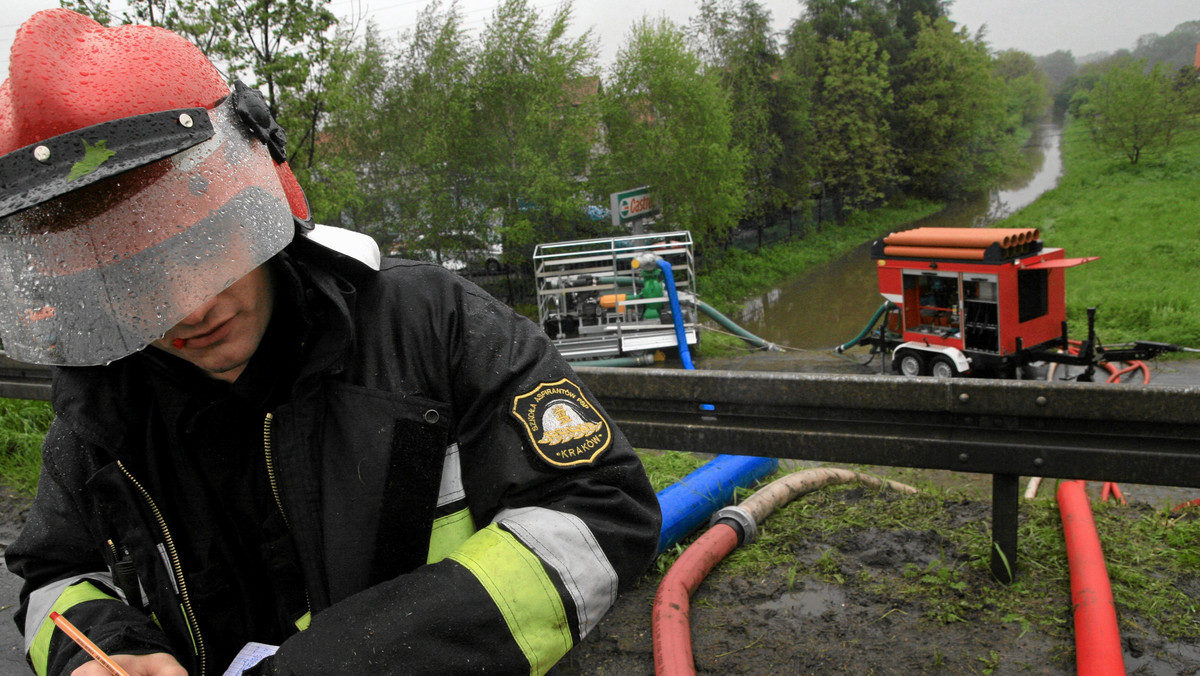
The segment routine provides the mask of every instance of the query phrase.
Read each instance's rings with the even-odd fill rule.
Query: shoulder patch
[[[519,422],[529,439],[536,454],[552,466],[563,467],[592,464],[612,443],[612,435],[607,421],[586,398],[578,385],[565,378],[552,383],[540,383],[530,391],[514,397],[511,413]]]

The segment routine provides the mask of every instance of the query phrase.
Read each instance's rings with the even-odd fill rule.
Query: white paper
[[[263,659],[275,653],[278,647],[271,645],[253,642],[249,642],[241,649],[222,676],[239,676],[245,671],[251,668]]]

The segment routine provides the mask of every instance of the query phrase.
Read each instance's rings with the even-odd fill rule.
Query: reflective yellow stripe
[[[427,563],[435,563],[445,558],[466,541],[475,533],[475,526],[468,509],[465,508],[451,514],[435,519],[432,526],[427,559]]]
[[[121,602],[117,598],[105,593],[89,582],[83,581],[66,588],[54,603],[51,610],[66,616],[67,610],[81,603],[94,600],[110,600]],[[39,676],[43,676],[47,673],[50,644],[53,633],[56,627],[47,614],[30,646],[29,657],[34,670]]]
[[[540,675],[552,667],[572,646],[572,639],[562,600],[539,559],[509,533],[492,524],[474,535],[448,557],[464,566],[478,578],[500,610],[515,641],[529,662],[531,674]]]
[[[295,621],[295,625],[299,631],[306,631],[310,625],[312,617],[311,611],[307,612],[300,618]]]

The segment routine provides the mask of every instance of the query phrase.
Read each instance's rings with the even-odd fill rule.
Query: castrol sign
[[[642,218],[646,218],[655,214],[656,210],[649,186],[645,186],[626,191],[611,194],[611,211],[613,225],[618,226]]]

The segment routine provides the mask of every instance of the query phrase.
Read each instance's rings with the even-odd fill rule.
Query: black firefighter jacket
[[[312,326],[290,393],[263,419],[261,448],[304,599],[298,608],[285,608],[296,627],[257,674],[544,673],[596,624],[622,588],[639,577],[655,553],[660,519],[656,500],[633,449],[537,326],[437,265],[389,260],[380,273],[299,237],[285,252],[300,281]],[[193,514],[165,514],[160,503],[181,504],[177,495],[154,495],[157,448],[146,448],[163,416],[155,388],[146,386],[145,360],[136,355],[106,366],[57,369],[53,395],[56,418],[46,439],[38,493],[21,536],[6,551],[7,566],[25,580],[16,621],[26,637],[27,657],[37,673],[66,674],[88,658],[47,619],[52,609],[62,613],[109,653],[171,652],[194,674],[222,674],[229,656],[209,657],[204,631],[225,620],[198,612],[210,571],[188,571],[175,538]]]

